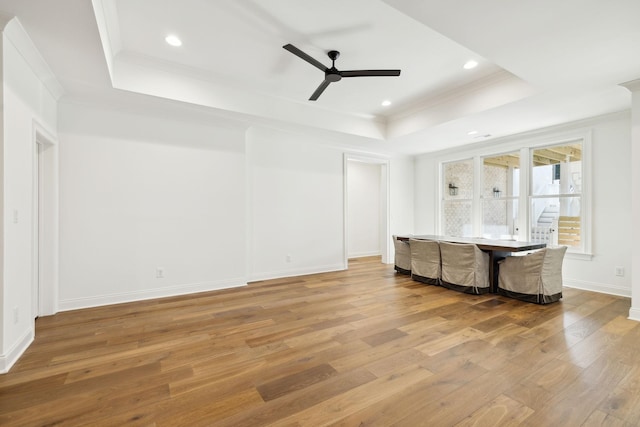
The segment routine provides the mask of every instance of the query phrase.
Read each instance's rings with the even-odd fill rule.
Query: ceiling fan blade
[[[350,70],[348,71],[340,71],[339,74],[343,77],[355,77],[376,76],[399,76],[402,70]]]
[[[324,72],[326,72],[329,68],[314,58],[299,49],[291,44],[283,45],[283,48],[318,68]]]
[[[314,92],[309,99],[309,100],[314,101],[318,99],[318,98],[324,91],[329,85],[331,82],[327,80],[324,80]]]

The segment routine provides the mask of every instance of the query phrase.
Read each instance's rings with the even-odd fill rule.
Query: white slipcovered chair
[[[399,240],[394,234],[393,238],[395,251],[395,269],[398,273],[405,274],[411,274],[411,257],[409,241]]]
[[[466,293],[479,294],[490,292],[489,263],[489,254],[482,251],[474,244],[469,244],[453,243],[440,241],[440,250],[442,263],[441,286]]]
[[[563,259],[567,249],[566,245],[558,247],[548,247],[523,256],[510,256],[499,262],[498,293],[513,298],[533,303],[544,304],[555,302],[562,298],[562,269]]]
[[[441,267],[440,247],[438,241],[430,240],[410,239],[411,263],[411,275],[414,280],[429,284],[436,285],[440,285]]]

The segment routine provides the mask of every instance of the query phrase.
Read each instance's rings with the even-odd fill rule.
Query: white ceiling
[[[17,16],[66,91],[64,96],[71,101],[159,105],[176,104],[201,113],[327,135],[365,148],[410,154],[428,152],[630,108],[630,95],[618,84],[640,78],[640,0],[562,0],[483,0],[325,0],[321,2],[294,0],[79,0],[0,0],[0,12]],[[330,85],[316,102],[307,99],[324,78],[321,71],[281,48],[289,42],[330,67],[326,51],[339,49],[338,70],[401,68],[401,77],[348,78]],[[170,33],[180,36],[184,45],[178,48],[167,45],[163,39]],[[473,71],[461,67],[470,58],[480,63]],[[385,98],[393,102],[388,108],[380,105]],[[466,134],[475,129],[481,137]]]

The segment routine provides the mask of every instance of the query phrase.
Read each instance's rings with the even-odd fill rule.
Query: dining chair
[[[441,267],[440,247],[438,241],[417,239],[410,239],[411,265],[411,273],[412,279],[427,284],[436,285],[440,285]]]
[[[410,245],[408,239],[407,241],[399,240],[394,234],[393,239],[395,251],[395,264],[394,268],[398,273],[410,275],[411,273],[411,258]]]
[[[475,244],[453,243],[440,241],[440,250],[442,263],[441,286],[462,292],[476,294],[482,294],[490,291],[489,265],[489,254],[479,249]]]
[[[498,285],[498,293],[508,297],[539,304],[546,304],[558,301],[562,298],[562,266],[567,247],[562,245],[557,247],[548,247],[523,256],[509,256],[499,262]]]

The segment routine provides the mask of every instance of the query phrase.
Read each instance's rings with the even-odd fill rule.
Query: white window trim
[[[514,150],[502,151],[488,155],[485,154],[477,156],[478,162],[477,168],[479,176],[481,191],[478,199],[480,212],[479,211],[479,218],[480,222],[478,225],[478,229],[481,236],[482,234],[484,226],[482,217],[485,197],[482,193],[482,189],[485,187],[484,176],[484,159],[498,156],[502,156],[517,153],[520,157],[519,161],[520,163],[520,181],[518,190],[519,194],[518,196],[509,195],[500,197],[501,200],[510,201],[518,199],[518,222],[522,219],[521,201],[522,199],[522,156],[521,149]],[[518,235],[517,240],[526,240],[525,236],[521,236],[521,232],[522,226],[518,225]]]
[[[453,199],[459,202],[471,201],[472,207],[472,216],[471,221],[473,234],[475,234],[476,228],[476,213],[477,208],[476,204],[476,193],[478,186],[476,183],[476,168],[477,156],[468,156],[448,161],[440,161],[438,164],[438,179],[435,181],[439,184],[438,198],[436,206],[437,212],[436,216],[437,220],[437,227],[436,225],[437,234],[442,235],[444,230],[443,215],[445,196],[445,186],[449,186],[444,180],[444,168],[445,164],[450,163],[470,161],[473,163],[474,182],[472,195],[471,198],[465,198]]]
[[[574,259],[589,260],[593,258],[591,233],[592,227],[591,215],[592,207],[592,130],[570,133],[555,138],[551,136],[522,148],[527,150],[528,175],[530,174],[531,166],[530,154],[532,150],[542,147],[557,145],[579,141],[582,141],[582,180],[581,203],[581,212],[582,226],[581,231],[582,249],[577,249],[572,247],[568,247],[566,257]],[[527,215],[530,215],[530,201],[532,197],[531,178],[527,175],[526,190]],[[529,236],[530,226],[529,218],[528,217],[526,225],[527,231],[526,236]],[[564,195],[556,195],[560,197]]]
[[[481,195],[481,170],[482,158],[520,150],[520,190],[519,219],[520,227],[518,236],[519,240],[528,240],[530,233],[530,197],[531,193],[530,164],[530,151],[536,148],[578,141],[582,141],[583,148],[582,165],[583,170],[581,200],[581,215],[583,222],[581,233],[583,244],[581,251],[570,247],[567,252],[566,257],[572,259],[591,260],[593,256],[592,248],[592,130],[588,128],[544,135],[528,135],[499,144],[485,145],[475,148],[457,150],[446,154],[437,159],[438,168],[436,168],[438,188],[436,195],[436,229],[438,234],[442,234],[443,226],[443,211],[444,189],[443,164],[474,159],[474,180],[473,215],[472,222],[474,235],[479,236],[482,230]]]

